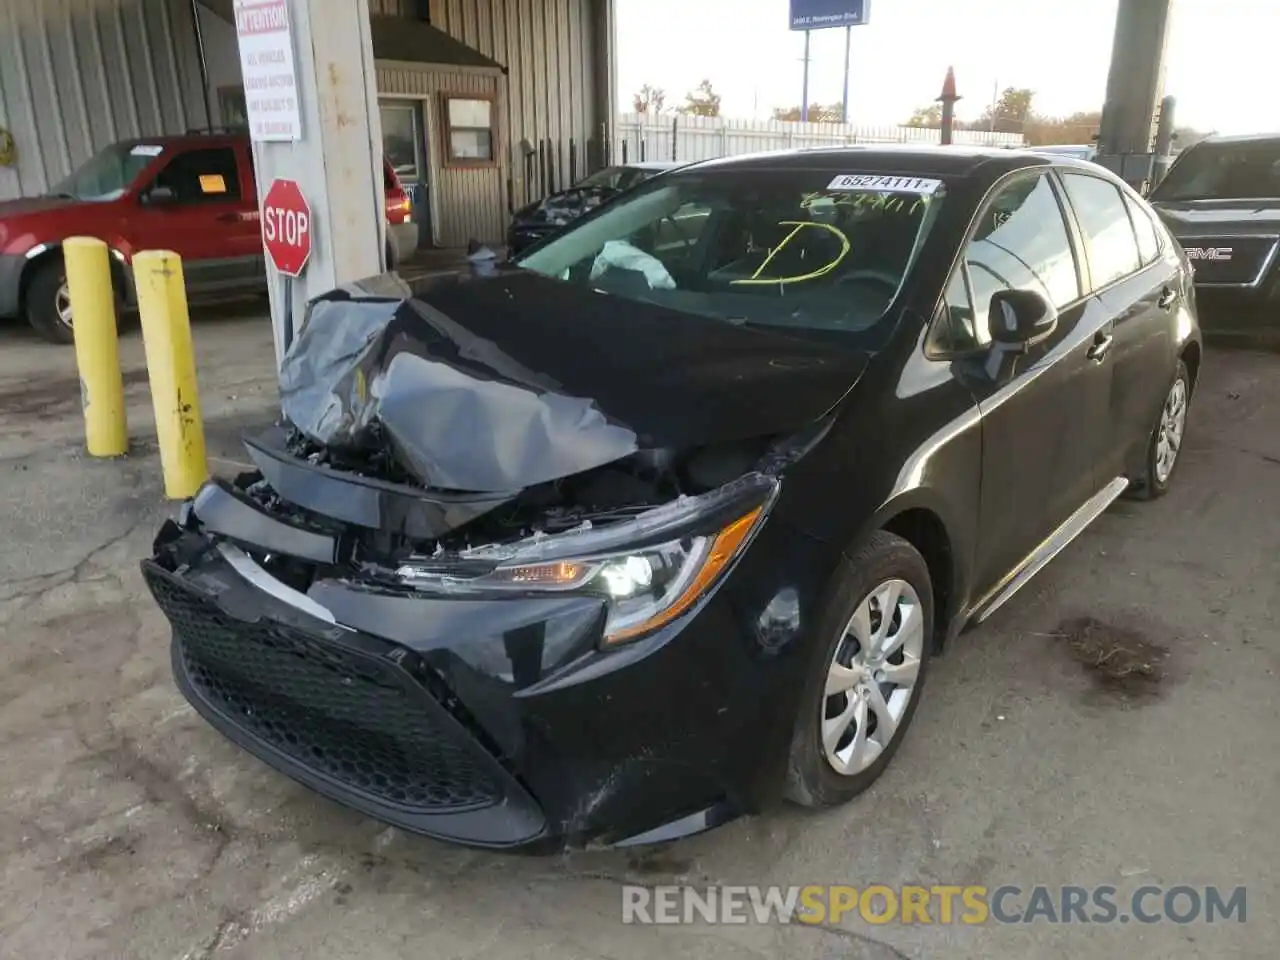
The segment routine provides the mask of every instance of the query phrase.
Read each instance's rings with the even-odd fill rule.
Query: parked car
[[[1148,199],[1183,247],[1194,266],[1196,288],[1207,309],[1254,309],[1268,312],[1280,322],[1280,151],[1280,134],[1208,138],[1185,149]]]
[[[660,162],[638,162],[638,163],[607,167],[587,177],[569,189],[554,193],[515,212],[508,234],[508,249],[510,254],[516,254],[562,229],[566,225],[602,203],[662,172],[680,166],[676,163]]]
[[[1049,145],[1030,148],[1035,152],[1057,156],[1066,156],[1088,161],[1095,161],[1097,154],[1096,144],[1082,144],[1078,145]]]
[[[209,483],[160,531],[142,572],[172,627],[175,682],[200,714],[236,743],[320,793],[411,831],[491,848],[650,843],[696,832],[787,797],[814,808],[849,802],[884,772],[919,706],[931,658],[968,625],[984,622],[1122,493],[1159,498],[1174,479],[1202,353],[1188,262],[1145,201],[1100,166],[1020,152],[870,147],[737,158],[697,164],[641,184],[485,279],[454,278],[412,288],[391,276],[318,298],[282,368],[282,423],[245,442],[257,471]]]
[[[56,343],[72,342],[72,316],[60,246],[68,236],[87,235],[101,238],[110,246],[118,294],[123,304],[135,297],[129,268],[135,251],[167,248],[182,255],[188,291],[191,295],[231,294],[264,288],[266,272],[249,138],[242,134],[196,134],[119,142],[105,148],[43,196],[0,202],[0,316],[23,316],[43,338]],[[392,168],[384,162],[388,263],[393,264],[416,246],[416,225],[411,222],[411,204]]]

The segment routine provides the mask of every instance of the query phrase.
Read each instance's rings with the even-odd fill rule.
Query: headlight
[[[632,551],[538,563],[503,563],[486,574],[465,580],[465,589],[528,592],[575,592],[602,596],[607,602],[608,611],[603,640],[608,645],[622,643],[651,632],[678,618],[709,591],[744,547],[766,513],[760,505],[715,532],[705,535],[692,536]],[[406,581],[427,580],[421,567],[408,563],[396,571]],[[453,580],[452,587],[463,587],[463,581]]]

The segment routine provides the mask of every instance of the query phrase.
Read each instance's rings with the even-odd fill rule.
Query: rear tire
[[[880,530],[851,558],[852,574],[840,586],[823,617],[823,629],[828,639],[806,682],[793,736],[785,794],[791,800],[805,807],[832,807],[848,802],[869,787],[884,771],[904,738],[921,697],[934,636],[934,601],[929,570],[921,554],[905,539]],[[826,692],[849,683],[848,690]]]
[[[56,344],[71,344],[74,340],[73,330],[70,320],[69,303],[65,303],[66,293],[65,268],[61,257],[57,256],[38,264],[26,288],[24,298],[26,319],[41,338]]]
[[[1191,397],[1191,379],[1184,363],[1179,361],[1171,384],[1150,435],[1145,455],[1143,472],[1131,488],[1132,498],[1142,500],[1153,500],[1164,496],[1169,490],[1181,459],[1181,449],[1185,442],[1188,409]]]

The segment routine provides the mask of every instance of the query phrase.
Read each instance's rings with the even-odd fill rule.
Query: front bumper
[[[527,842],[545,832],[545,821],[531,798],[424,685],[421,660],[377,638],[307,616],[264,594],[235,574],[226,559],[210,559],[197,579],[176,576],[150,560],[142,565],[148,587],[173,626],[172,665],[178,687],[201,715],[225,736],[278,769],[323,794],[410,830],[499,846]]]
[[[177,685],[201,715],[238,745],[323,795],[406,830],[475,846],[543,850],[575,844],[644,842],[692,833],[772,803],[779,796],[809,641],[799,626],[816,619],[817,592],[795,584],[823,582],[833,560],[825,546],[767,522],[732,574],[691,612],[658,633],[605,654],[596,649],[605,616],[601,600],[578,596],[486,600],[438,598],[362,585],[346,571],[322,565],[304,594],[287,587],[254,561],[283,542],[323,560],[319,539],[299,545],[295,528],[262,514],[255,521],[238,508],[253,509],[215,482],[198,497],[183,528],[167,524],[142,572],[173,629],[172,658]],[[201,509],[232,535],[216,534],[200,521]],[[785,594],[786,619],[768,616]]]
[[[25,256],[13,254],[0,255],[0,317],[18,316],[20,304],[20,288],[22,273],[28,261]]]

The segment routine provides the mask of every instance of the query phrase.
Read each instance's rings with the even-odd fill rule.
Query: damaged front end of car
[[[256,469],[231,480],[213,479],[161,530],[143,576],[173,628],[173,669],[182,692],[205,718],[234,742],[319,792],[407,830],[479,846],[535,848],[547,843],[627,840],[653,831],[694,832],[744,806],[705,749],[741,718],[722,707],[752,682],[714,668],[710,681],[688,665],[751,656],[720,648],[732,614],[726,605],[699,639],[674,638],[713,601],[726,576],[761,532],[780,491],[782,470],[820,440],[828,424],[820,419],[795,433],[677,447],[649,447],[636,431],[519,363],[420,300],[364,290],[358,295],[317,301],[281,372],[283,422],[245,442]],[[653,709],[655,695],[680,698],[670,709]],[[653,807],[635,809],[637,787]]]

